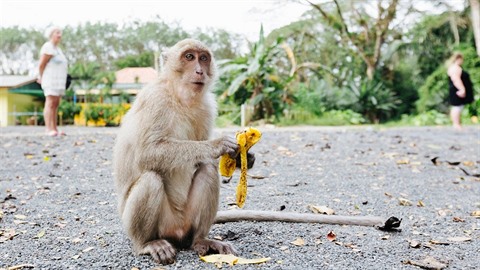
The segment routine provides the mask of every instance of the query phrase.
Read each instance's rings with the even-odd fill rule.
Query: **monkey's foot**
[[[235,249],[231,244],[215,240],[205,239],[201,239],[203,240],[198,240],[194,245],[193,247],[194,251],[198,253],[201,257],[202,256],[206,255],[209,251],[213,251],[218,253],[221,254],[236,254],[236,250]]]
[[[140,252],[140,254],[150,254],[155,262],[163,264],[171,264],[175,262],[176,251],[174,247],[167,241],[163,239],[159,239],[157,240],[151,241],[145,244],[143,248]]]

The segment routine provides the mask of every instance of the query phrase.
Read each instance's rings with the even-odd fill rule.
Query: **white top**
[[[45,54],[53,56],[47,63],[42,76],[42,89],[53,90],[65,90],[66,86],[67,71],[68,65],[67,59],[60,48],[56,46],[50,41],[47,41],[42,47],[40,51],[40,55]]]

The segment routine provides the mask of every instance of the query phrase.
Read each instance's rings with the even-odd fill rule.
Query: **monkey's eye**
[[[194,55],[191,53],[189,53],[185,55],[185,58],[190,61],[191,60],[195,59],[194,58]]]
[[[208,59],[209,58],[205,55],[201,55],[203,56],[200,56],[200,61],[207,61]]]

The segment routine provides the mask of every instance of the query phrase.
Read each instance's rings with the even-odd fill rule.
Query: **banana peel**
[[[255,128],[249,127],[242,131],[236,132],[236,139],[239,146],[239,151],[241,163],[241,170],[240,179],[236,191],[236,202],[238,207],[243,208],[246,199],[247,189],[247,153],[250,148],[256,143],[260,140],[262,134],[259,130]],[[227,178],[231,178],[236,168],[236,160],[232,158],[227,154],[221,156],[219,163],[219,171],[222,176]]]

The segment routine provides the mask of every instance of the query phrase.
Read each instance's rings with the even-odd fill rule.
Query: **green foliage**
[[[354,103],[350,104],[352,110],[360,113],[369,119],[373,123],[377,123],[388,118],[393,111],[397,108],[399,101],[392,91],[385,86],[382,82],[372,80],[364,79],[358,82],[354,81],[350,82],[347,87],[351,90],[355,97]]]
[[[428,110],[430,111],[420,113],[417,115],[402,115],[401,119],[398,124],[405,125],[423,126],[438,125],[445,125],[450,124],[450,120],[447,114],[439,112],[435,110]]]
[[[88,105],[84,108],[83,112],[86,120],[89,121],[97,122],[101,120],[105,121],[106,126],[118,126],[120,122],[119,120],[121,116],[122,116],[128,111],[125,107],[119,104],[97,104],[93,103]]]
[[[351,110],[334,110],[326,111],[318,115],[315,114],[307,110],[301,108],[297,108],[288,112],[285,117],[281,118],[278,124],[282,126],[301,125],[323,125],[327,126],[346,125],[356,125],[363,124],[367,122],[365,118],[360,114]]]
[[[115,61],[114,64],[117,69],[122,69],[128,67],[154,67],[154,53],[152,52],[144,52],[138,55],[129,55]]]
[[[59,103],[58,112],[61,116],[63,121],[73,123],[73,121],[74,117],[80,113],[82,108],[81,108],[80,104],[75,104],[71,102],[63,100]]]
[[[267,46],[263,33],[263,27],[261,27],[259,41],[252,46],[250,54],[244,57],[239,57],[232,60],[223,61],[219,61],[220,69],[220,83],[217,89],[217,93],[223,96],[223,102],[228,102],[227,97],[232,102],[238,106],[247,102],[254,107],[253,117],[252,120],[264,119],[269,120],[278,119],[281,115],[290,97],[286,89],[286,84],[291,78],[287,78],[282,80],[283,76],[279,76],[275,61],[277,56],[282,50],[280,46],[283,39],[279,38],[272,44]]]

